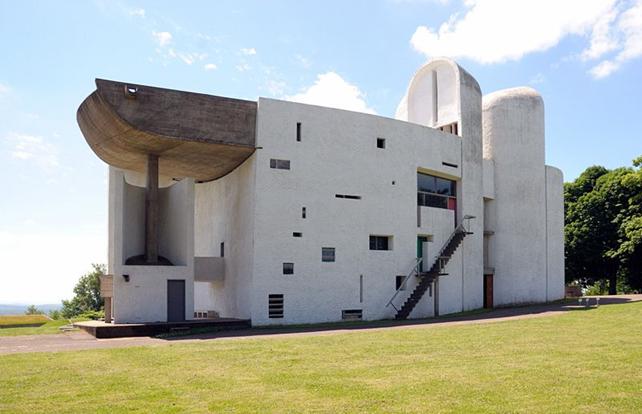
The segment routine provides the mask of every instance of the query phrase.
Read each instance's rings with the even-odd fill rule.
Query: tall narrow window
[[[224,246],[224,242],[221,242],[220,245],[220,257],[224,257],[225,250]]]
[[[301,142],[301,122],[297,122],[296,129],[296,140],[297,142]]]
[[[268,294],[268,318],[284,318],[284,294]]]
[[[360,303],[363,303],[363,275],[360,275],[359,282],[359,299]]]
[[[302,207],[302,218],[305,219],[306,217],[306,207],[304,207],[306,206]]]
[[[286,262],[284,263],[283,264],[283,274],[288,275],[294,274],[294,263],[290,263]]]
[[[377,148],[384,149],[385,149],[386,145],[386,140],[383,138],[377,138]]]

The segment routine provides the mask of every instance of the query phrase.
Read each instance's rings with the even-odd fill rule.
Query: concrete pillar
[[[145,259],[148,264],[154,264],[158,262],[158,156],[153,154],[149,154],[147,165],[147,178],[145,204],[146,211],[145,220]]]
[[[111,323],[112,319],[112,297],[105,297],[104,300],[104,311],[105,315],[104,319],[106,323]]]

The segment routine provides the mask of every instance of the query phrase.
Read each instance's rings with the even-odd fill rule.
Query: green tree
[[[36,307],[35,305],[29,305],[26,311],[25,312],[26,315],[37,315],[44,314],[44,312]]]
[[[103,302],[100,296],[100,276],[106,273],[105,265],[101,264],[92,264],[92,270],[81,277],[74,288],[74,292],[75,296],[70,300],[62,300],[62,306],[61,313],[64,318],[70,318],[75,317],[84,313],[95,313],[101,311],[103,307]]]
[[[565,184],[565,227],[566,273],[567,281],[577,281],[585,287],[608,280],[609,294],[617,293],[618,280],[622,289],[638,289],[642,288],[642,202],[642,168],[618,168],[610,171],[602,167],[594,166],[588,168],[573,182]],[[634,161],[634,167],[639,167],[642,162],[642,156]]]

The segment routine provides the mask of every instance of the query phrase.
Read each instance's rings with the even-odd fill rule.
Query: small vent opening
[[[346,321],[355,320],[362,320],[362,309],[349,309],[345,310],[342,310],[342,320],[348,320]]]
[[[270,319],[283,318],[284,316],[284,294],[268,294],[268,315]]]

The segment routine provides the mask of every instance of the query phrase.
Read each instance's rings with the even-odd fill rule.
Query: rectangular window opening
[[[225,242],[221,242],[220,245],[220,257],[224,257],[225,250],[224,243]]]
[[[301,142],[301,122],[297,122],[296,129],[296,140],[297,142]]]
[[[362,320],[362,309],[348,309],[346,310],[342,310],[342,320]]]
[[[322,262],[335,262],[335,248],[333,247],[322,247]]]
[[[272,159],[270,159],[270,168],[277,169],[290,170],[290,160]]]
[[[392,236],[387,236],[369,235],[369,250],[392,250]]]
[[[456,168],[458,168],[458,165],[456,164],[446,162],[442,162],[442,165],[449,167]]]
[[[438,127],[438,129],[444,132],[456,135],[458,135],[458,125],[455,121],[455,123],[453,123],[445,125]]]
[[[386,145],[386,140],[383,138],[377,138],[377,148],[384,149],[385,149]]]
[[[302,207],[302,218],[305,219],[306,217],[306,207]]]
[[[297,237],[298,238],[302,237],[302,233],[300,232],[293,232],[293,237]]]
[[[456,196],[456,182],[451,180],[423,173],[417,173],[417,202],[419,206],[434,207],[452,210],[456,210],[457,199]]]
[[[339,194],[335,194],[336,199],[337,198],[350,199],[361,199],[361,196],[357,195]]]
[[[294,274],[294,263],[286,262],[285,262],[283,264],[283,274],[285,275],[289,275]]]
[[[395,278],[395,289],[398,290],[406,290],[406,286],[402,286],[403,284],[403,282],[406,276],[402,275],[397,275]]]
[[[268,314],[269,318],[284,318],[284,294],[268,294]]]

